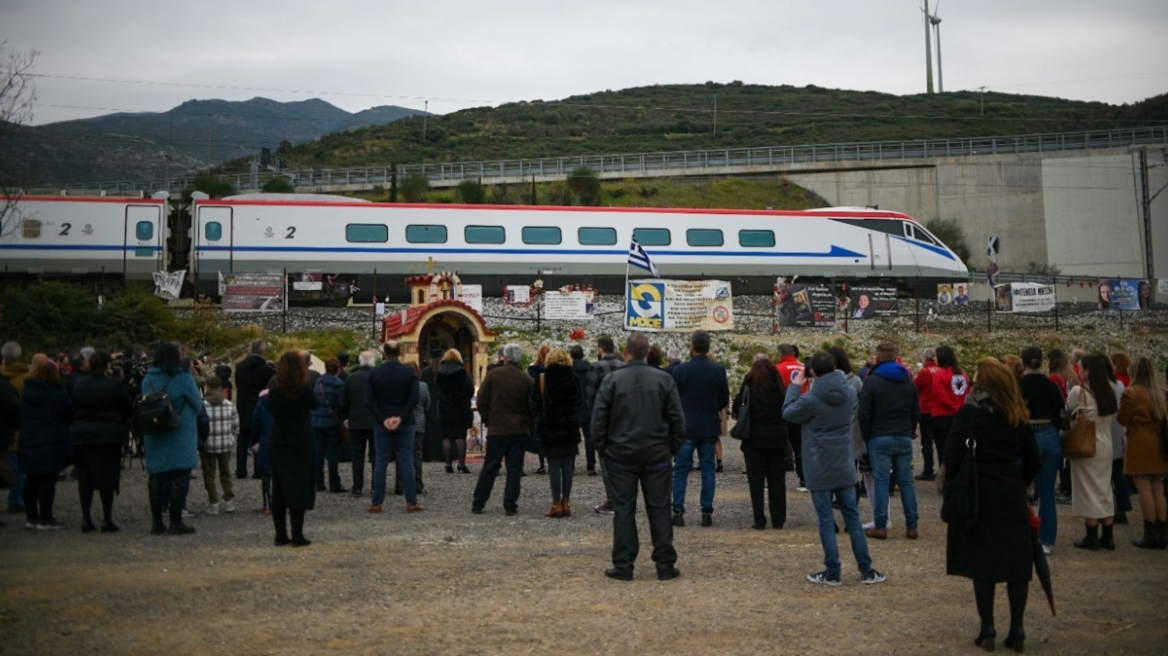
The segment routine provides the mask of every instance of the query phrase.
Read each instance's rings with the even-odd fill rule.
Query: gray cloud
[[[556,99],[575,94],[653,84],[742,80],[749,83],[807,85],[908,94],[924,92],[924,30],[916,0],[840,0],[810,3],[791,0],[724,0],[720,3],[595,0],[589,3],[450,0],[430,3],[286,2],[208,2],[162,11],[163,3],[134,0],[80,3],[57,0],[0,0],[0,37],[16,48],[40,50],[36,72],[50,76],[130,80],[133,84],[40,77],[36,124],[119,111],[164,111],[190,98],[244,99],[259,95],[285,101],[317,96],[351,111],[385,103],[421,108],[426,98],[435,113],[516,100]],[[1086,1],[944,0],[940,6],[946,90],[978,88],[1117,103],[1137,101],[1168,90],[1168,3],[1156,0]],[[173,86],[160,83],[210,85],[224,88]]]

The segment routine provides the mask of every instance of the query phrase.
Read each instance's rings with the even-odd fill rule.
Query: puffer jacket
[[[808,392],[804,394],[800,386],[789,386],[784,404],[783,416],[787,421],[802,425],[802,453],[805,478],[808,489],[812,491],[834,490],[854,485],[856,479],[852,441],[852,419],[857,400],[857,393],[847,382],[842,372],[834,371],[815,379]]]
[[[596,395],[591,419],[593,443],[602,456],[623,464],[653,464],[665,461],[676,454],[685,438],[685,421],[677,386],[672,376],[638,359],[604,376]]]
[[[864,382],[859,401],[859,421],[864,443],[875,437],[913,437],[921,415],[918,392],[909,370],[894,361],[880,362]]]
[[[42,474],[56,474],[65,468],[73,452],[69,437],[69,424],[73,416],[73,405],[63,383],[54,383],[30,378],[25,381],[21,402],[21,439],[18,461],[23,472]]]
[[[313,384],[313,392],[317,398],[317,405],[312,412],[311,424],[313,428],[334,429],[338,427],[341,414],[340,398],[344,387],[344,382],[337,376],[333,374],[324,374]]]

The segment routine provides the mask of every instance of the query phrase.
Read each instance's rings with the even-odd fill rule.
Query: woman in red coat
[[[932,416],[935,439],[941,462],[948,460],[944,455],[946,445],[949,439],[955,416],[965,403],[970,387],[970,382],[961,369],[952,347],[943,344],[936,349],[937,369],[933,374],[932,385],[934,403]]]

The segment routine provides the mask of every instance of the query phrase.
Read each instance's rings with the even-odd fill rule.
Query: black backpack
[[[175,430],[181,426],[181,416],[176,412],[166,391],[167,387],[174,379],[173,376],[162,389],[143,394],[139,399],[135,411],[135,420],[139,428],[144,434],[153,435],[164,433]]]

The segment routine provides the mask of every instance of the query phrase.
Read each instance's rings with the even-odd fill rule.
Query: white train
[[[562,275],[624,275],[630,241],[636,237],[665,277],[740,277],[794,275],[810,277],[968,279],[968,270],[959,257],[912,218],[902,213],[846,208],[805,211],[782,211],[382,204],[331,196],[258,194],[211,200],[198,193],[187,212],[172,211],[165,192],[148,199],[25,197],[15,207],[20,226],[0,237],[0,262],[14,273],[116,273],[131,279],[148,279],[154,271],[187,269],[193,281],[215,280],[218,272],[293,271],[316,270],[339,273],[417,273],[432,257],[440,269],[457,271],[464,276],[522,274],[550,270]]]

